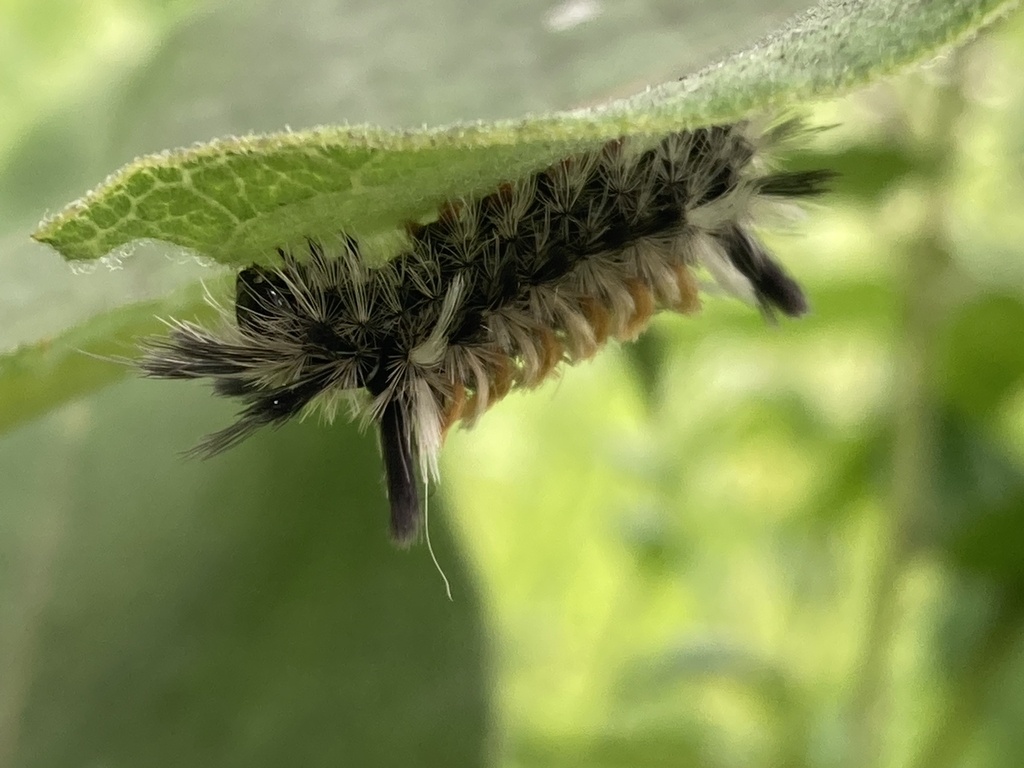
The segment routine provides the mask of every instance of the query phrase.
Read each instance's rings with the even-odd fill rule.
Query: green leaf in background
[[[94,390],[124,378],[128,364],[115,362],[135,357],[139,335],[159,335],[167,330],[160,316],[199,321],[215,319],[216,313],[206,301],[202,287],[197,285],[160,300],[138,303],[97,315],[54,338],[0,357],[0,379],[3,383],[4,404],[0,411],[0,431],[43,414],[66,397],[68,392],[84,392]]]
[[[451,603],[424,547],[397,554],[386,539],[386,515],[374,442],[352,430],[324,430],[313,424],[289,426],[215,462],[184,462],[168,451],[170,446],[188,447],[205,425],[230,414],[203,389],[130,381],[39,421],[0,444],[0,459],[5,475],[0,602],[4,609],[0,635],[0,764],[27,768],[77,765],[278,766],[481,765],[489,718],[484,639],[475,590],[448,536],[443,507],[432,508],[432,538],[455,589]]]
[[[950,402],[963,414],[975,417],[990,417],[1003,405],[1004,399],[1019,389],[1024,379],[1024,304],[1018,296],[988,294],[971,302],[959,312],[947,333],[943,350],[941,386]]]
[[[938,430],[937,506],[927,518],[912,522],[910,534],[915,545],[937,550],[961,571],[974,575],[983,575],[1006,586],[1012,593],[1018,593],[1024,583],[1024,527],[1021,516],[1024,511],[1024,470],[998,441],[989,436],[976,424],[965,419],[963,413],[951,412],[943,413]]]

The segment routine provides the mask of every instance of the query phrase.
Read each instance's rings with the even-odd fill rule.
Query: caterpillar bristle
[[[242,402],[237,422],[203,440],[192,452],[207,457],[233,447],[264,426],[277,427],[319,405],[332,417],[340,394],[353,402],[356,416],[378,427],[389,504],[391,540],[404,547],[419,537],[423,516],[418,482],[437,479],[437,458],[446,432],[458,421],[468,426],[512,389],[538,386],[561,367],[592,357],[610,338],[628,340],[640,335],[658,310],[694,313],[699,307],[697,271],[707,272],[724,291],[756,305],[767,315],[801,316],[809,306],[803,291],[752,232],[753,203],[785,202],[821,194],[834,175],[825,170],[783,171],[772,169],[764,155],[805,128],[796,120],[758,131],[748,122],[675,132],[657,141],[622,138],[567,158],[535,174],[503,183],[486,196],[442,202],[434,222],[405,224],[408,247],[384,265],[367,267],[352,233],[340,232],[339,246],[309,238],[302,249],[279,248],[275,266],[251,266],[238,272],[234,307],[216,331],[174,320],[168,336],[146,341],[140,367],[147,377],[212,380],[215,393]]]

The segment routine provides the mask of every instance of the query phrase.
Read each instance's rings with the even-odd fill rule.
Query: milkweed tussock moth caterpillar
[[[797,121],[789,121],[761,131],[748,122],[676,132],[655,141],[627,137],[570,157],[532,176],[509,181],[483,197],[445,202],[432,223],[408,225],[408,244],[396,258],[368,267],[355,237],[342,234],[337,248],[312,239],[301,249],[281,249],[273,266],[250,266],[237,274],[235,304],[216,330],[175,320],[167,337],[146,340],[140,366],[146,376],[175,379],[211,379],[216,394],[240,400],[243,406],[236,423],[205,438],[192,452],[206,457],[230,448],[264,425],[277,426],[318,406],[331,419],[339,404],[346,402],[353,417],[377,426],[390,508],[390,533],[396,544],[407,545],[417,538],[424,518],[418,478],[438,479],[438,457],[446,432],[457,423],[469,426],[513,389],[537,387],[560,367],[592,357],[608,340],[633,340],[660,309],[689,314],[699,309],[699,275],[706,274],[724,291],[758,306],[766,315],[800,316],[808,308],[802,289],[770,255],[751,230],[753,214],[764,204],[808,197],[822,191],[831,174],[825,171],[776,171],[766,160],[766,152],[803,131]]]

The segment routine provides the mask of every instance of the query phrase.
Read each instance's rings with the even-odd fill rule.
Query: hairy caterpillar
[[[655,141],[628,137],[570,157],[534,175],[505,183],[484,197],[446,202],[433,222],[409,225],[405,251],[383,265],[367,267],[356,238],[343,234],[336,249],[314,240],[298,251],[281,250],[274,266],[250,266],[237,274],[235,307],[216,330],[175,320],[167,337],[146,340],[140,367],[146,376],[176,379],[211,378],[215,392],[243,403],[237,422],[203,440],[193,452],[210,456],[233,446],[263,425],[277,426],[317,405],[332,418],[339,401],[348,401],[352,414],[378,427],[390,508],[390,533],[396,544],[407,545],[418,536],[423,516],[417,477],[436,479],[438,455],[447,430],[459,421],[469,425],[513,388],[537,386],[562,364],[590,358],[608,339],[635,339],[658,309],[688,313],[697,310],[700,270],[727,292],[757,305],[767,315],[799,316],[808,309],[803,291],[751,233],[753,210],[762,203],[806,197],[821,192],[831,175],[828,171],[781,171],[770,168],[764,153],[801,130],[791,120],[761,132],[748,122],[676,132]]]

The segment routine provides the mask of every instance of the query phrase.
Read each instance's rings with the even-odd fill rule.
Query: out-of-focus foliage
[[[0,81],[0,102],[5,106],[0,115],[0,156],[4,156],[20,142],[42,115],[62,111],[81,89],[92,91],[102,79],[119,77],[126,69],[143,61],[164,30],[196,6],[194,0],[92,0],[88,3],[63,0],[41,4],[32,0],[0,0],[0,70],[6,75]]]
[[[838,124],[793,164],[835,166],[844,173],[835,193],[771,243],[808,287],[815,312],[803,321],[768,327],[747,308],[711,299],[699,318],[662,318],[640,343],[612,350],[535,393],[510,397],[472,431],[453,434],[430,510],[435,546],[456,590],[450,605],[423,549],[397,554],[387,546],[372,443],[345,426],[291,425],[210,463],[179,462],[173,454],[231,417],[231,408],[190,387],[131,381],[54,412],[0,441],[0,766],[266,764],[607,766],[1010,767],[1024,750],[1024,333],[1024,130],[1024,17],[1017,15],[958,55],[918,73],[818,109],[814,121]],[[636,4],[631,19],[652,19],[649,36],[623,24],[616,6],[571,29],[546,28],[507,61],[545,62],[538,106],[531,64],[461,74],[473,86],[431,102],[426,81],[408,95],[383,87],[431,69],[426,56],[346,71],[317,4],[206,7],[125,1],[100,6],[144,26],[137,60],[153,62],[137,74],[85,67],[70,87],[48,75],[53,94],[24,105],[0,162],[0,307],[5,347],[57,331],[104,307],[158,294],[201,271],[141,252],[118,272],[70,276],[20,244],[37,217],[132,155],[229,132],[351,119],[404,124],[569,106],[563,99],[594,99],[635,79],[665,78],[674,4]],[[393,8],[349,8],[337,23],[367,62],[359,24],[400,24]],[[325,71],[338,99],[295,77],[258,89],[260,56],[268,72]],[[584,87],[553,65],[566,47],[591,64]],[[417,10],[423,51],[444,51],[446,35]],[[462,10],[482,30],[523,16]],[[509,83],[520,72],[524,82],[483,105],[491,82]],[[633,48],[609,47],[619,27],[636,35]],[[27,19],[57,11],[7,2]],[[530,25],[563,6],[533,7]]]
[[[514,399],[448,448],[447,486],[500,613],[507,742],[519,765],[884,766],[1014,766],[1024,752],[1019,726],[1024,712],[1024,243],[1021,135],[1024,101],[1016,68],[1024,65],[1024,19],[1019,16],[996,33],[924,71],[819,109],[817,121],[838,124],[797,165],[830,165],[844,172],[832,197],[772,243],[808,284],[814,313],[802,322],[767,328],[741,308],[711,301],[697,321],[663,318],[641,342],[569,373],[545,394]]]

